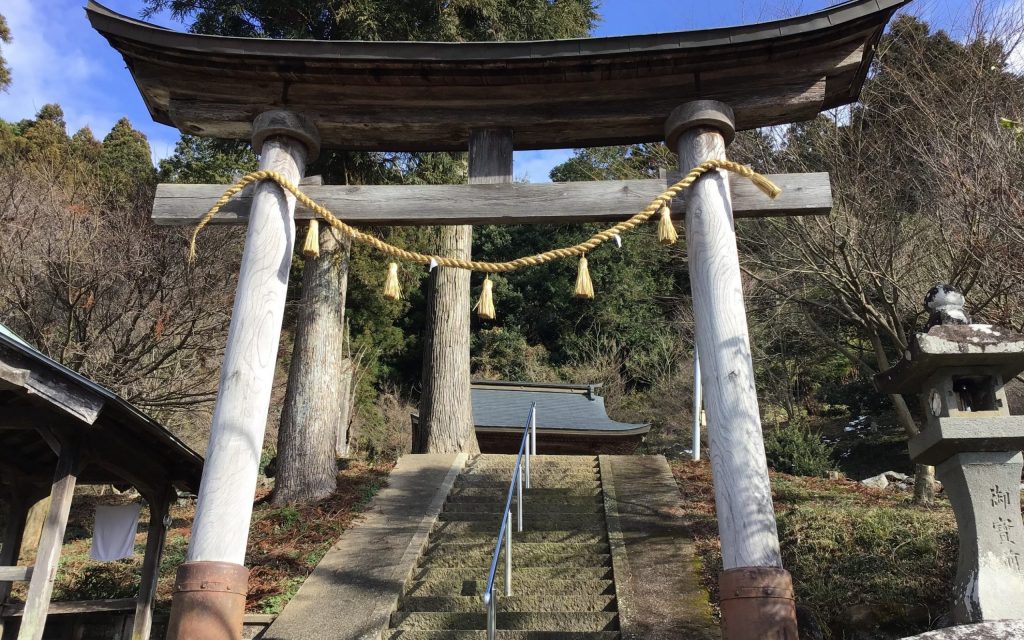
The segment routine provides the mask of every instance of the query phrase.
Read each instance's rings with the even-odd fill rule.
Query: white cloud
[[[155,162],[171,153],[178,136],[176,131],[152,121],[119,54],[89,25],[80,0],[2,0],[0,12],[7,20],[14,41],[3,45],[2,52],[11,69],[12,85],[0,95],[0,118],[10,121],[32,118],[47,103],[61,104],[70,134],[86,126],[101,140],[121,117],[128,116],[135,127],[144,132],[149,139]],[[114,8],[127,13],[136,12],[141,4],[132,0],[113,0]]]
[[[101,69],[87,52],[76,44],[74,20],[53,19],[66,13],[66,7],[55,6],[52,0],[37,2],[30,0],[6,0],[2,10],[12,33],[13,41],[3,47],[3,54],[12,70],[13,84],[6,93],[0,95],[0,114],[9,119],[31,118],[41,106],[50,102],[65,102],[65,98],[72,98],[75,92],[93,80],[101,73]]]

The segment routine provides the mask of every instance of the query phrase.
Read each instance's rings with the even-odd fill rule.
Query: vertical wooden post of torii
[[[686,193],[686,236],[698,351],[700,355],[705,407],[712,427],[708,435],[724,570],[720,577],[723,640],[797,640],[796,617],[790,576],[782,564],[758,408],[727,172],[715,171],[703,175]],[[725,158],[725,150],[735,133],[732,108],[720,102],[700,100],[684,104],[673,111],[666,124],[666,140],[678,153],[682,173],[706,160]]]
[[[257,186],[252,200],[249,222],[197,506],[186,562],[178,568],[168,634],[170,640],[240,640],[249,572],[243,565],[276,362],[295,236],[295,199],[275,184],[266,182]],[[319,151],[319,137],[315,126],[299,114],[273,110],[257,117],[253,126],[252,145],[260,155],[259,169],[275,170],[296,184],[301,179],[306,165]]]

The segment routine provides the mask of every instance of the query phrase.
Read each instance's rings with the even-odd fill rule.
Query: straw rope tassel
[[[338,218],[329,210],[314,201],[277,171],[258,170],[245,175],[225,191],[194,228],[189,248],[189,262],[196,260],[196,239],[201,231],[230,199],[250,184],[265,180],[273,181],[296,197],[297,202],[354,242],[365,244],[395,259],[426,265],[434,263],[438,266],[490,273],[502,273],[563,259],[585,255],[604,243],[646,222],[665,204],[694,183],[703,174],[714,169],[724,169],[751,180],[755,186],[771,198],[775,198],[782,190],[748,166],[726,160],[708,160],[698,165],[654,199],[643,209],[628,219],[596,233],[586,240],[575,245],[554,249],[504,262],[477,261],[426,254],[403,249],[351,226]]]
[[[594,290],[588,267],[588,262],[586,256],[581,256],[579,263],[579,267],[574,297],[584,299],[594,299]]]
[[[393,301],[401,300],[401,291],[398,278],[398,264],[392,261],[388,266],[388,271],[385,282],[383,292],[384,299]]]
[[[658,225],[658,240],[663,245],[671,245],[676,243],[678,239],[678,234],[671,220],[671,208],[665,203],[659,210],[660,219]]]
[[[485,279],[483,283],[480,298],[477,307],[477,314],[479,318],[486,320],[494,320],[496,316],[493,300],[492,285],[494,284],[490,281],[489,276],[485,276]]]
[[[303,255],[309,258],[318,258],[320,254],[319,245],[319,224],[318,220],[314,218],[309,221],[307,232],[303,248]]]

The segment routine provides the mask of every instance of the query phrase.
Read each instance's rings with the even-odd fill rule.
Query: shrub
[[[386,384],[379,390],[369,385],[359,391],[360,398],[356,406],[356,414],[353,419],[349,432],[350,454],[354,456],[360,454],[373,461],[395,461],[402,455],[409,452],[412,440],[411,427],[411,414],[417,409],[394,385]]]
[[[831,458],[832,448],[824,443],[821,438],[805,427],[798,425],[790,425],[776,428],[765,434],[765,448],[769,465],[777,471],[794,475],[813,476],[820,477],[826,475],[835,468]]]

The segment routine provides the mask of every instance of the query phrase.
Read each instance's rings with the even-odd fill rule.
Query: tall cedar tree
[[[466,0],[444,4],[418,0],[373,0],[358,3],[310,1],[146,0],[147,12],[169,10],[176,19],[188,21],[193,32],[253,37],[365,40],[419,40],[444,41],[525,40],[587,36],[598,16],[592,0]],[[318,499],[333,491],[335,474],[334,443],[348,426],[340,423],[345,413],[338,405],[338,384],[347,385],[351,369],[344,358],[343,343],[347,283],[360,290],[347,297],[354,302],[367,298],[370,289],[379,290],[379,278],[348,271],[353,266],[366,262],[349,255],[349,246],[327,233],[323,237],[319,263],[307,259],[303,265],[302,296],[297,315],[293,359],[278,438],[278,460],[274,502],[281,503]],[[326,153],[307,173],[320,173],[326,183],[358,184],[408,182],[454,183],[465,179],[465,159],[459,154],[422,154],[412,157],[386,154]],[[409,308],[407,303],[393,306],[385,312],[351,318],[355,340],[374,343],[374,352],[389,348],[387,339],[378,344],[379,334],[390,334],[397,314]],[[472,423],[451,426],[468,432],[446,438],[476,450]],[[401,244],[420,241],[422,233],[391,233],[391,240]],[[458,348],[469,352],[468,321],[458,340]],[[407,274],[406,290],[417,285],[422,275]],[[469,314],[468,286],[460,302]],[[434,361],[432,367],[447,366],[444,362]],[[463,375],[468,388],[469,370]]]

